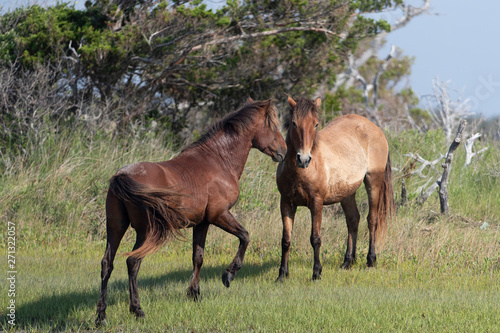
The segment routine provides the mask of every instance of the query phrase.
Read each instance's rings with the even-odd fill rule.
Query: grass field
[[[293,233],[289,280],[284,283],[276,283],[280,258],[281,225],[274,174],[276,165],[260,153],[252,152],[241,182],[241,197],[232,212],[250,233],[251,241],[243,267],[227,290],[219,278],[236,253],[238,243],[236,238],[212,226],[209,232],[200,284],[203,300],[194,302],[185,296],[191,273],[190,230],[186,231],[187,240],[169,243],[165,248],[145,259],[139,273],[139,293],[146,318],[137,321],[128,311],[128,287],[125,258],[118,255],[110,282],[108,301],[108,324],[102,331],[155,331],[224,332],[228,331],[315,332],[386,332],[390,331],[433,332],[496,332],[500,330],[500,182],[498,175],[500,152],[498,143],[490,143],[485,154],[463,170],[463,147],[457,151],[449,185],[451,215],[439,216],[439,201],[435,193],[423,206],[415,204],[416,189],[428,180],[414,176],[406,178],[410,202],[398,208],[397,217],[390,225],[386,245],[379,254],[377,269],[365,269],[367,247],[366,196],[361,189],[357,197],[362,217],[358,246],[358,261],[352,270],[339,270],[345,250],[346,227],[342,213],[336,206],[325,208],[322,230],[322,250],[323,276],[321,281],[312,282],[312,251],[309,244],[310,218],[307,209],[299,209]],[[105,247],[104,202],[107,180],[122,165],[140,160],[156,161],[168,159],[176,154],[163,137],[145,135],[138,139],[113,139],[105,133],[83,138],[77,132],[48,136],[41,146],[27,145],[23,155],[2,155],[0,186],[0,218],[5,229],[10,221],[16,225],[16,326],[9,325],[7,314],[9,284],[0,283],[0,329],[10,331],[94,331],[95,312],[100,290],[100,263]],[[425,135],[408,132],[389,135],[394,172],[394,186],[398,193],[404,170],[412,162],[402,154],[412,151],[430,159],[447,149],[441,134],[433,131]],[[0,233],[3,267],[7,272],[7,232]],[[135,233],[129,229],[119,250],[122,254],[132,247]],[[442,171],[437,168],[426,172],[433,177]]]

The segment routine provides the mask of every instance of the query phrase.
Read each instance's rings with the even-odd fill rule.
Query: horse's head
[[[256,148],[262,152],[272,157],[273,161],[280,162],[284,160],[287,150],[285,141],[279,129],[279,123],[275,107],[272,104],[271,100],[261,102],[254,102],[259,103],[260,110],[264,117],[262,125],[258,128],[252,141],[252,147]],[[247,102],[253,102],[250,98]]]
[[[321,99],[317,98],[315,101],[304,99],[300,99],[296,102],[289,95],[288,102],[290,106],[290,114],[286,124],[288,131],[288,144],[293,146],[288,148],[294,153],[296,153],[297,166],[301,168],[307,168],[312,158],[311,151],[313,147],[316,136],[319,123],[319,108],[321,104]]]

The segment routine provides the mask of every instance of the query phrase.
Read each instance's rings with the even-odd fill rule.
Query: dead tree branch
[[[389,53],[382,64],[380,65],[378,70],[373,80],[373,108],[375,109],[377,108],[378,96],[378,82],[380,75],[384,73],[386,71],[389,61],[394,57],[395,51],[396,50],[394,45],[392,45]]]
[[[441,179],[438,183],[440,189],[439,193],[441,212],[443,214],[448,214],[449,210],[449,200],[448,195],[447,186],[449,175],[451,168],[451,164],[453,157],[454,152],[459,145],[462,139],[462,135],[464,130],[467,123],[466,119],[461,119],[459,127],[455,138],[451,144],[448,152],[446,158],[445,162],[442,166],[444,170]]]
[[[232,42],[234,41],[248,39],[280,34],[287,32],[296,31],[301,31],[308,32],[310,31],[323,33],[329,35],[338,36],[338,34],[330,30],[322,28],[310,27],[286,27],[288,28],[270,30],[266,31],[253,33],[249,34],[244,34],[223,38],[218,39],[210,40],[205,43],[197,45],[192,47],[189,51],[190,52],[196,51],[202,49],[202,47],[210,45],[215,45],[219,44]]]
[[[471,163],[474,156],[482,153],[488,149],[488,147],[486,147],[476,152],[473,152],[472,150],[474,143],[474,141],[480,137],[481,137],[481,133],[477,133],[467,140],[465,144],[466,156],[466,160],[463,167],[465,168],[467,166]]]
[[[380,77],[386,70],[390,60],[393,58],[396,50],[394,45],[393,45],[388,55],[380,65],[377,72],[374,77],[371,83],[370,83],[359,73],[358,69],[353,66],[354,61],[352,55],[349,58],[349,73],[358,80],[361,84],[363,89],[363,93],[365,100],[365,106],[367,111],[370,115],[372,119],[377,125],[381,126],[382,124],[381,120],[377,112],[378,100],[378,82]],[[373,91],[373,99],[371,104],[370,101],[369,94],[372,89]]]
[[[426,178],[429,176],[425,176],[422,172],[427,166],[431,166],[432,167],[439,163],[445,156],[441,154],[440,155],[439,157],[432,161],[429,161],[423,158],[417,153],[418,154],[414,154],[411,152],[402,156],[409,157],[410,157],[414,159],[418,162],[422,163],[422,164],[418,169],[411,172],[412,175],[415,174],[419,176],[421,178]]]

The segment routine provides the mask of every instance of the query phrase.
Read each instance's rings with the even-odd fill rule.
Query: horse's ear
[[[296,106],[296,102],[293,100],[291,96],[288,96],[288,102],[290,106],[292,109]]]
[[[316,102],[314,102],[317,108],[319,108],[321,105],[321,98],[319,97],[314,101]]]
[[[269,113],[268,112],[271,107],[272,103],[272,99],[268,99],[268,100],[263,101],[263,105],[262,109],[263,109],[265,113]]]
[[[252,103],[255,101],[250,97],[248,97],[246,102],[248,103]]]

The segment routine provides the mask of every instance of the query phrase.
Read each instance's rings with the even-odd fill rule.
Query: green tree
[[[248,96],[258,99],[277,98],[281,100],[284,93],[310,95],[326,84],[334,84],[336,74],[342,70],[349,55],[355,52],[360,41],[390,29],[388,22],[366,18],[363,14],[377,12],[400,4],[402,0],[368,0],[348,1],[344,0],[230,1],[216,11],[210,9],[201,1],[98,0],[86,2],[86,9],[78,10],[66,3],[44,8],[37,6],[18,9],[1,17],[0,58],[5,63],[15,63],[19,71],[29,71],[41,64],[62,64],[63,70],[53,78],[58,85],[67,85],[60,93],[71,97],[74,111],[86,103],[101,103],[107,106],[107,114],[125,123],[141,115],[162,116],[175,131],[181,131],[185,126],[190,111],[202,112],[209,116],[219,115],[232,110]]]

